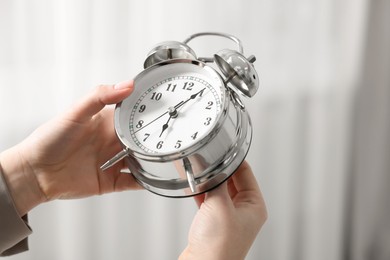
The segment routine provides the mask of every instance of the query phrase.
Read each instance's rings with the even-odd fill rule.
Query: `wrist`
[[[20,145],[11,148],[5,151],[0,154],[0,166],[6,183],[19,215],[22,216],[29,212],[31,209],[45,201],[44,196],[40,188],[32,169],[23,157],[19,150],[20,149]]]

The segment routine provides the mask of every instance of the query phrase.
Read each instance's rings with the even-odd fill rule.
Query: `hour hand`
[[[171,117],[169,117],[168,122],[167,120],[167,124],[166,122],[162,127],[162,130],[159,136],[160,137],[161,137],[163,133],[168,127],[168,123]]]
[[[169,117],[166,123],[162,126],[162,130],[159,136],[160,137],[162,136],[163,132],[167,129],[169,125],[168,124],[171,119],[172,118],[173,118],[177,117],[178,113],[177,114],[176,106],[174,107],[169,107],[168,109]]]

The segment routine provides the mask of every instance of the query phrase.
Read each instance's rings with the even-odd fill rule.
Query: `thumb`
[[[224,207],[229,205],[233,205],[228,191],[227,182],[225,181],[217,187],[210,191],[206,193],[204,201],[205,202],[218,208],[220,207]]]
[[[89,119],[103,109],[106,105],[118,103],[130,95],[133,90],[133,80],[129,80],[113,85],[100,85],[93,91],[83,99],[70,111],[68,115],[70,119],[79,122],[83,122]]]

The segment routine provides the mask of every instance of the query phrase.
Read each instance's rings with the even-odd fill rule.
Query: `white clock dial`
[[[222,95],[221,86],[212,86],[203,75],[195,73],[185,74],[167,78],[150,87],[139,96],[130,114],[129,127],[131,137],[134,143],[141,149],[147,153],[161,154],[176,153],[191,146],[204,138],[213,128],[222,109]]]

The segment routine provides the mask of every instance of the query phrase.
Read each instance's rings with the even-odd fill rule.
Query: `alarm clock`
[[[240,97],[251,97],[257,92],[259,85],[258,75],[253,65],[255,56],[245,57],[241,41],[233,35],[214,32],[205,32],[192,35],[182,42],[176,41],[168,41],[159,44],[150,51],[144,63],[144,70],[135,77],[133,93],[124,100],[116,105],[114,116],[114,125],[117,136],[124,149],[100,167],[103,171],[124,158],[129,171],[145,189],[160,195],[170,197],[185,197],[197,195],[213,189],[230,177],[244,160],[251,144],[252,134],[251,119]],[[188,44],[193,38],[207,36],[223,37],[236,42],[237,50],[223,49],[211,57],[199,58]]]

